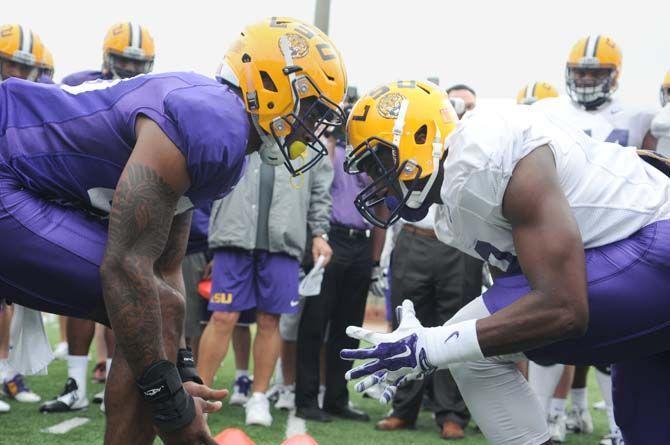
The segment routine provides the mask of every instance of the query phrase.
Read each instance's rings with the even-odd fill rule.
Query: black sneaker
[[[76,382],[73,378],[68,378],[63,391],[56,399],[46,402],[38,410],[43,413],[68,412],[81,410],[88,407],[88,400],[86,399],[80,400],[78,393],[78,387]]]

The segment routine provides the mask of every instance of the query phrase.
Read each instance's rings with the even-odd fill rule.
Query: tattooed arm
[[[104,299],[109,318],[116,335],[116,339],[134,375],[137,379],[147,366],[166,357],[162,335],[162,317],[159,296],[156,263],[164,253],[178,199],[190,184],[184,157],[155,123],[145,118],[139,118],[136,128],[137,143],[117,185],[110,214],[109,235],[101,272]],[[176,218],[175,230],[181,234],[184,218]],[[162,264],[174,266],[174,260],[164,256]]]
[[[174,218],[166,246],[160,258],[156,261],[155,265],[160,295],[170,295],[180,300],[184,300],[186,295],[182,269],[182,262],[185,254],[190,231],[191,221],[193,212],[189,211],[178,215]],[[172,324],[168,329],[163,325],[164,336],[170,335],[174,337],[174,342],[181,348],[186,348],[183,325],[183,317],[175,313],[168,313],[170,308],[162,307],[162,320],[171,320]],[[175,358],[169,357],[170,361]]]

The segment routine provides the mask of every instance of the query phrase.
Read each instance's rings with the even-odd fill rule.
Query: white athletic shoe
[[[323,409],[323,405],[325,397],[325,391],[326,389],[324,385],[320,385],[319,388],[319,392],[317,397],[319,408]]]
[[[593,433],[593,423],[591,415],[588,409],[586,410],[582,410],[577,407],[573,407],[573,408],[568,414],[566,422],[567,430],[574,433],[580,433],[589,434]]]
[[[92,402],[98,404],[100,404],[104,402],[104,395],[105,391],[103,388],[103,390],[97,393],[93,396]]]
[[[242,376],[237,378],[233,386],[233,391],[230,397],[229,402],[230,405],[238,405],[242,406],[248,401],[252,386],[253,381],[247,376]]]
[[[64,360],[67,358],[68,352],[68,343],[66,342],[59,342],[56,346],[53,352],[54,358],[60,360]]]
[[[553,441],[561,443],[565,441],[566,435],[566,418],[565,414],[560,414],[548,417],[548,424],[550,436]]]
[[[268,427],[270,427],[273,419],[270,413],[270,406],[269,401],[264,393],[256,392],[250,397],[245,406],[246,414],[246,425],[258,425]]]
[[[599,443],[599,445],[625,445],[620,431],[617,431],[617,432],[609,434],[603,437]]]
[[[593,408],[597,410],[605,411],[607,408],[606,402],[603,400],[593,403]]]
[[[75,411],[85,409],[88,407],[88,400],[85,398],[80,398],[78,392],[78,387],[75,380],[68,377],[64,390],[56,399],[46,402],[40,407],[39,411],[44,413],[65,412]]]
[[[11,408],[9,404],[1,400],[0,401],[0,413],[4,413],[9,412]]]
[[[41,401],[41,397],[35,393],[31,391],[25,382],[22,374],[17,374],[10,380],[6,380],[3,384],[3,392],[10,398],[23,403],[36,403]]]
[[[279,398],[275,404],[275,409],[287,410],[291,410],[295,408],[295,396],[294,385],[288,386],[283,386],[279,394]]]

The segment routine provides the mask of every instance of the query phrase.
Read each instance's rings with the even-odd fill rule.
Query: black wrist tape
[[[177,368],[181,377],[182,382],[192,381],[199,384],[204,384],[198,373],[196,367],[195,361],[191,350],[188,348],[186,349],[179,349],[177,357]]]
[[[145,400],[151,405],[154,424],[162,431],[171,432],[182,428],[190,424],[195,417],[195,407],[193,399],[183,388],[182,381],[176,366],[168,360],[161,360],[154,363],[145,369],[137,384]]]

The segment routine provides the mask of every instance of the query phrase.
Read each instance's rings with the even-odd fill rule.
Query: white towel
[[[300,282],[298,291],[301,298],[315,296],[320,294],[322,281],[323,281],[324,270],[323,265],[325,258],[321,255],[312,269]]]
[[[10,334],[10,344],[11,346],[8,359],[11,366],[18,372],[25,375],[46,375],[48,365],[54,358],[49,341],[46,334],[41,313],[37,311],[14,304],[14,314],[12,320]]]

